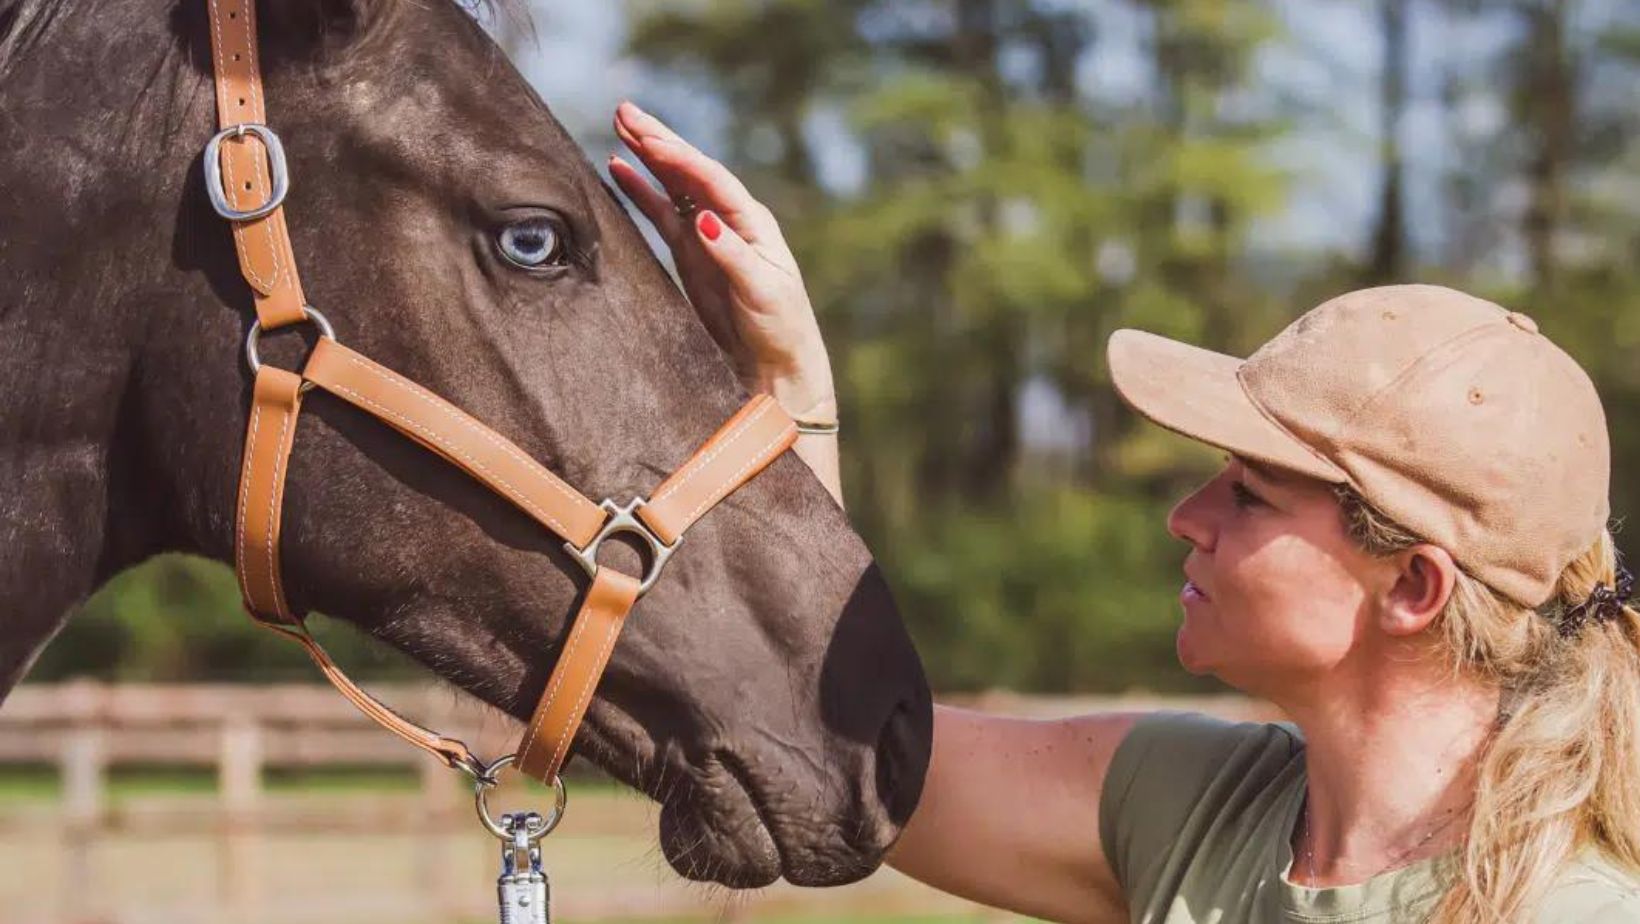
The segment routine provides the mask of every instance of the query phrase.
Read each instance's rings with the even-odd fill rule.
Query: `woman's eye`
[[[1234,502],[1237,507],[1246,508],[1262,503],[1262,499],[1249,490],[1243,482],[1233,480],[1231,487]]]
[[[564,239],[558,227],[551,219],[535,217],[513,223],[502,230],[498,240],[498,245],[504,257],[511,262],[521,267],[531,269],[563,263],[567,249],[564,244]]]

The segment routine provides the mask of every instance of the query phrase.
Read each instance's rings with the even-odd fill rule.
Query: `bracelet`
[[[828,422],[793,418],[799,434],[818,435],[837,435],[840,430],[840,422],[835,420]]]

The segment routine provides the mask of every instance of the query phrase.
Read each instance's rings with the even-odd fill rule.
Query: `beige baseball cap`
[[[1167,429],[1251,459],[1333,483],[1348,483],[1371,504],[1427,541],[1442,547],[1471,575],[1524,606],[1537,606],[1548,599],[1562,570],[1596,541],[1609,516],[1610,453],[1605,415],[1592,381],[1575,361],[1540,332],[1531,317],[1449,288],[1430,285],[1395,285],[1352,291],[1312,308],[1244,361],[1137,330],[1118,330],[1108,341],[1108,363],[1117,390],[1138,412]]]

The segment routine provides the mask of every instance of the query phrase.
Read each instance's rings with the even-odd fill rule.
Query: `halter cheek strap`
[[[213,207],[231,222],[242,272],[253,291],[257,316],[246,342],[246,357],[254,378],[235,521],[235,566],[246,609],[258,622],[300,643],[334,686],[367,715],[408,742],[484,780],[490,772],[462,742],[436,734],[399,715],[353,683],[306,630],[302,614],[292,611],[283,589],[279,534],[288,464],[304,394],[315,386],[370,414],[475,478],[564,540],[565,547],[591,579],[516,755],[518,769],[545,782],[555,781],[628,615],[641,595],[651,587],[693,523],[792,446],[797,425],[767,394],[754,397],[646,500],[594,503],[502,436],[429,390],[337,342],[327,318],[304,302],[280,203],[290,183],[278,137],[265,126],[252,0],[208,0],[220,130],[206,148],[205,176]],[[257,352],[260,332],[304,321],[316,323],[322,333],[300,373],[261,365]],[[596,562],[602,540],[617,532],[635,534],[651,552],[646,574],[635,577]]]

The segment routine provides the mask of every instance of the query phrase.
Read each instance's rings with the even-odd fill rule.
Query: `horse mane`
[[[322,42],[330,35],[339,32],[361,39],[389,20],[394,9],[416,0],[262,0],[258,6],[269,28],[293,30]],[[0,0],[0,77],[4,76],[14,63],[27,55],[35,43],[44,37],[57,17],[71,13],[76,0]],[[492,28],[503,20],[533,33],[533,22],[525,0],[445,0],[461,8],[476,21]],[[178,0],[178,4],[192,2],[202,3],[206,0]],[[107,5],[113,0],[94,0]]]
[[[305,30],[321,38],[338,24],[358,38],[364,38],[392,18],[392,13],[407,4],[421,3],[426,0],[270,0],[262,0],[263,16],[277,16],[284,24]],[[528,3],[523,0],[444,0],[462,9],[478,23],[493,28],[503,22],[527,29],[533,29]]]

